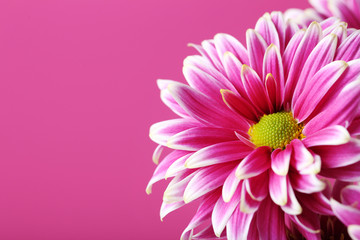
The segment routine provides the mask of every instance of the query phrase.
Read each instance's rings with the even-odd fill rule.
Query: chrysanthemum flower
[[[360,239],[360,183],[355,184],[345,184],[345,186],[339,190],[334,198],[337,198],[337,200],[331,198],[331,205],[334,213],[336,217],[340,219],[348,228],[348,232],[351,238],[358,240]]]
[[[360,29],[360,0],[309,0],[309,2],[313,8],[309,8],[304,10],[298,9],[290,9],[286,11],[285,15],[289,18],[293,18],[296,22],[307,25],[314,21],[321,21],[327,18],[332,17],[336,17],[348,23],[350,28]]]
[[[187,57],[184,62],[183,73],[189,85],[167,80],[158,80],[162,101],[180,117],[157,123],[150,127],[150,138],[159,145],[154,153],[154,161],[158,163],[164,149],[172,150],[158,165],[147,187],[148,194],[153,184],[159,180],[173,177],[164,193],[163,202],[160,212],[161,219],[170,212],[196,199],[202,198],[198,211],[182,234],[182,239],[205,239],[217,237],[232,239],[285,239],[297,231],[309,239],[320,239],[320,227],[319,214],[332,215],[327,185],[322,176],[348,181],[360,181],[360,141],[356,137],[360,132],[359,120],[360,60],[353,60],[360,57],[360,31],[348,32],[345,23],[332,19],[320,23],[314,22],[306,29],[298,29],[298,25],[284,19],[282,13],[274,12],[259,19],[254,29],[248,30],[246,34],[246,48],[234,38],[225,34],[217,34],[213,40],[204,41],[201,45],[193,45],[201,55]],[[194,228],[202,228],[200,232],[194,233]]]

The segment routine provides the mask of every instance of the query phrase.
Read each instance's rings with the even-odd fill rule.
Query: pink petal
[[[317,192],[319,193],[308,194],[304,194],[298,193],[298,196],[299,200],[303,206],[308,208],[309,210],[322,215],[334,215],[331,208],[330,201],[322,192]]]
[[[183,201],[179,201],[181,202],[171,203],[167,203],[163,202],[161,206],[160,213],[161,220],[168,214],[185,205],[185,202]]]
[[[294,57],[299,46],[305,34],[305,30],[297,30],[295,34],[293,36],[289,41],[282,57],[284,66],[284,71],[285,81],[287,77],[290,70],[290,68],[294,59]]]
[[[255,122],[258,120],[258,116],[257,112],[254,108],[246,99],[242,97],[237,95],[231,91],[229,90],[221,89],[220,91],[222,95],[224,103],[232,110],[236,113],[244,117],[245,118]]]
[[[214,232],[213,229],[212,225],[210,224],[201,231],[196,234],[191,238],[194,240],[204,240],[208,239],[208,240],[212,239],[221,240],[226,240],[226,236],[217,237]]]
[[[240,69],[242,68],[242,64],[235,56],[235,55],[230,52],[226,52],[224,55],[223,59],[224,63],[224,67],[229,80],[236,89],[239,94],[243,97],[247,97],[243,84],[242,85],[241,74]]]
[[[250,125],[241,117],[225,107],[224,107],[223,103],[220,104],[197,91],[183,84],[178,83],[169,85],[168,88],[175,100],[194,118],[208,125],[213,126],[218,126],[227,128],[240,129],[247,131]]]
[[[239,41],[230,35],[226,34],[216,34],[214,38],[216,49],[218,54],[223,61],[224,64],[224,60],[223,57],[226,52],[230,52],[231,53],[243,64],[247,64],[249,63],[247,50],[246,49]]]
[[[248,29],[246,33],[246,38],[248,53],[249,55],[250,65],[260,76],[262,75],[262,71],[263,59],[265,51],[267,47],[267,44],[263,37],[256,31],[251,29]]]
[[[264,173],[254,177],[244,180],[246,188],[246,189],[249,194],[254,200],[261,201],[267,197],[269,190],[269,179],[268,172],[264,172]]]
[[[275,45],[271,44],[266,50],[264,57],[263,73],[263,77],[264,79],[268,79],[266,75],[270,73],[273,77],[275,81],[276,90],[274,95],[276,100],[274,106],[276,106],[278,110],[282,104],[283,98],[285,82],[284,77],[284,72],[281,55],[279,50]]]
[[[312,150],[321,156],[322,166],[325,168],[333,168],[346,166],[360,161],[360,140],[352,138],[348,143],[340,145],[334,146],[321,146],[312,148]]]
[[[212,223],[214,230],[216,236],[220,237],[224,229],[235,209],[239,204],[240,200],[241,193],[241,189],[238,189],[235,193],[231,200],[228,202],[224,202],[222,198],[220,197],[216,203],[212,213],[211,220],[212,218]]]
[[[355,182],[360,181],[360,177],[359,173],[360,169],[360,162],[356,162],[356,163],[346,166],[337,168],[323,168],[319,174],[325,177],[332,178],[343,181],[351,182]]]
[[[312,22],[306,31],[305,35],[299,45],[294,56],[294,60],[291,64],[288,77],[286,81],[285,92],[285,104],[286,102],[290,103],[291,102],[294,91],[302,70],[307,59],[311,52],[315,47],[318,43],[321,38],[322,32],[321,28],[319,24],[315,22]]]
[[[305,125],[304,132],[306,136],[314,133],[319,130],[328,126],[335,125],[339,125],[347,127],[355,117],[357,112],[360,100],[359,96],[360,92],[360,79],[347,84],[336,98],[331,106],[329,106],[322,112],[316,116],[312,119]]]
[[[237,207],[228,222],[226,226],[226,231],[228,240],[243,240],[250,239],[248,237],[250,226],[251,223],[254,215],[252,214],[247,214],[240,211],[239,207]]]
[[[350,205],[356,207],[360,210],[359,199],[360,201],[360,185],[349,185],[342,189],[341,194],[341,199],[343,204]],[[360,225],[360,221],[358,224]]]
[[[257,213],[257,224],[259,231],[258,231],[260,239],[275,240],[286,240],[286,232],[284,218],[284,214],[279,207],[270,200],[270,198],[266,198],[262,203]],[[271,219],[268,218],[271,217]]]
[[[341,204],[335,200],[333,199],[331,199],[331,205],[333,210],[335,214],[346,226],[354,224],[359,224],[360,222],[360,209],[357,209],[351,206],[349,206]]]
[[[316,132],[312,134],[310,134],[304,139],[302,141],[305,146],[310,147],[326,145],[339,145],[344,144],[350,141],[351,137],[347,130],[343,127],[338,125],[334,125],[323,129]]]
[[[218,143],[236,140],[237,138],[233,131],[226,129],[222,128],[204,127],[194,127],[196,128],[191,128],[174,135],[168,140],[167,144],[170,148],[184,150],[192,151],[196,151],[207,146],[212,145]]]
[[[303,210],[296,197],[293,189],[289,180],[287,178],[287,203],[283,206],[281,206],[282,210],[288,214],[292,215],[296,215],[301,214]]]
[[[353,239],[360,239],[360,225],[350,225],[348,226],[348,230],[349,236]]]
[[[183,197],[185,189],[188,184],[193,177],[196,173],[197,172],[189,173],[185,172],[185,173],[177,175],[168,185],[168,186],[164,192],[163,199],[164,203],[173,203],[178,202],[183,200]]]
[[[273,11],[270,15],[272,21],[275,26],[279,39],[279,48],[281,55],[284,51],[285,43],[285,34],[287,26],[286,26],[284,18],[282,13],[281,12]],[[268,14],[265,14],[265,18],[267,15]]]
[[[237,168],[236,173],[236,177],[240,179],[245,179],[256,176],[260,174],[270,168],[271,161],[270,156],[271,150],[270,148],[265,146],[266,147],[261,147],[257,148],[251,153],[241,161]]]
[[[293,101],[294,105],[293,109],[295,118],[302,122],[311,114],[322,99],[336,82],[344,72],[348,65],[345,61],[336,61],[327,65],[318,71],[315,69],[318,72],[311,72],[305,86],[301,89],[302,93],[298,92],[298,95],[294,97]]]
[[[291,184],[294,190],[298,191],[299,192],[310,194],[311,193],[320,192],[325,189],[326,185],[323,181],[319,180],[314,174],[298,174],[295,172],[290,175]]]
[[[303,142],[297,139],[295,139],[291,141],[291,143],[293,151],[293,155],[290,162],[291,166],[298,170],[301,170],[309,166],[313,163],[314,163],[314,158],[313,156],[305,146]]]
[[[238,179],[235,174],[236,170],[236,168],[234,168],[232,172],[229,174],[224,183],[222,189],[222,195],[223,199],[225,202],[229,202],[232,198],[235,192],[239,185],[242,186],[242,182],[243,180]]]
[[[270,171],[269,176],[269,190],[271,198],[273,202],[280,206],[284,206],[287,202],[287,176],[282,176],[278,175],[272,171]]]
[[[173,120],[168,120],[156,123],[151,126],[149,135],[152,141],[162,145],[166,145],[167,142],[170,137],[185,130],[195,127],[201,126],[201,124],[191,119],[171,119]]]
[[[205,50],[207,54],[210,59],[209,59],[214,65],[221,73],[225,73],[223,67],[223,66],[220,59],[218,54],[216,48],[214,41],[215,40],[206,40],[202,42],[202,46],[204,50]]]
[[[270,113],[273,109],[271,102],[266,93],[265,87],[263,83],[260,79],[256,72],[253,69],[246,65],[243,65],[241,70],[241,74],[244,86],[248,96],[254,105],[256,107],[264,113]]]
[[[335,59],[338,60],[342,60],[347,61],[355,59],[358,59],[360,56],[360,51],[359,47],[360,41],[360,30],[358,30],[354,32],[344,40],[338,48]]]
[[[185,166],[188,168],[197,168],[216,164],[239,160],[245,157],[254,150],[252,148],[244,144],[240,141],[236,140],[237,141],[232,141],[219,143],[206,147],[200,150],[195,153],[186,161]]]
[[[299,215],[289,215],[292,220],[300,227],[306,231],[314,234],[320,233],[320,220],[318,215],[312,212],[305,208],[304,208],[303,212]]]
[[[153,162],[157,165],[159,164],[159,160],[161,156],[161,154],[165,148],[163,145],[158,145],[154,151],[152,157]]]
[[[191,180],[187,186],[184,193],[184,199],[185,203],[188,203],[215,189],[222,185],[229,174],[236,165],[228,163],[219,166],[219,165],[203,168],[197,171],[197,173]]]
[[[246,185],[244,181],[243,184],[241,191],[240,210],[245,213],[253,213],[257,211],[261,203],[262,202],[253,199],[248,192],[247,188],[246,190]]]
[[[288,174],[290,162],[292,151],[292,144],[288,144],[285,149],[286,150],[276,149],[274,150],[271,155],[271,167],[272,169],[276,174],[284,176]]]
[[[257,21],[255,28],[255,32],[256,30],[264,39],[267,44],[268,45],[273,44],[280,48],[280,42],[278,34],[276,28],[271,19],[271,18],[270,14],[267,13]]]
[[[170,165],[167,170],[165,175],[165,179],[175,176],[181,172],[185,170],[186,170],[185,164],[186,160],[194,153],[189,153],[179,158]]]

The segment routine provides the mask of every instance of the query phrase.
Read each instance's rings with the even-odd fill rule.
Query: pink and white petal
[[[199,226],[208,221],[211,217],[212,212],[216,203],[221,196],[221,192],[219,190],[215,190],[215,191],[210,193],[204,198],[199,206],[197,211],[196,213],[186,228],[183,232],[181,239],[191,239],[192,231],[195,228]]]
[[[315,47],[307,58],[305,62],[297,83],[293,97],[293,103],[294,105],[294,100],[298,98],[304,91],[305,86],[308,86],[310,79],[322,68],[333,61],[335,55],[338,39],[335,34],[330,34],[322,39]]]
[[[260,206],[256,216],[257,222],[257,226],[260,239],[277,240],[286,240],[286,231],[284,219],[284,214],[281,210],[280,207],[273,203],[269,197],[264,200]],[[272,216],[270,221],[269,216]]]
[[[328,1],[326,0],[309,0],[309,2],[317,11],[323,15],[330,16],[328,15],[332,15],[332,14],[329,9],[328,6]]]
[[[341,76],[349,65],[343,61],[336,61],[327,65],[316,72],[312,72],[309,76],[312,78],[305,81],[307,81],[303,87],[301,95],[294,96],[293,100],[294,106],[293,104],[294,117],[298,119],[301,123],[314,111],[316,107],[322,99]]]
[[[176,149],[192,151],[196,151],[205,147],[218,143],[232,141],[237,140],[235,133],[231,130],[222,128],[206,127],[195,127],[181,132],[172,136],[167,142],[167,146],[173,149]]]
[[[190,168],[196,168],[228,162],[234,161],[236,160],[240,160],[246,156],[254,150],[250,147],[244,144],[241,141],[237,140],[236,141],[232,141],[219,143],[206,147],[200,150],[195,153],[190,157],[188,159],[185,164],[185,167]]]
[[[271,155],[271,149],[268,147],[265,146],[257,148],[241,161],[237,168],[236,173],[236,177],[240,179],[245,179],[256,176],[262,173],[270,168],[271,162],[270,153]]]
[[[191,180],[187,186],[184,193],[184,200],[186,204],[219,187],[222,185],[227,177],[236,165],[235,164],[227,163],[227,164],[212,166],[200,169],[199,169],[195,175]]]
[[[334,168],[346,166],[360,161],[360,140],[352,138],[349,142],[345,144],[334,146],[320,146],[311,148],[315,153],[321,156],[322,166],[325,168]]]
[[[351,136],[354,137],[359,136],[360,134],[360,118],[357,118],[353,120],[351,124],[348,128],[348,130]]]
[[[276,105],[277,109],[279,108],[282,103],[284,91],[285,82],[284,77],[284,71],[283,67],[282,60],[279,49],[275,45],[271,44],[266,50],[264,57],[263,74],[263,78],[267,80],[267,74],[271,73],[275,81],[276,91],[275,90],[276,101]]]
[[[170,166],[172,164],[178,159],[184,156],[189,153],[189,152],[177,150],[174,150],[165,157],[164,158],[159,164],[156,168],[151,179],[150,180],[146,188],[147,195],[148,194],[150,194],[152,189],[152,185],[157,182],[165,178],[166,172],[167,170]]]
[[[294,19],[287,19],[286,23],[285,34],[285,39],[284,46],[280,49],[282,53],[284,53],[284,49],[287,45],[288,47],[289,42],[294,36],[298,31],[299,33],[299,25],[295,23],[296,22],[292,20]],[[304,34],[304,31],[303,32]]]
[[[314,133],[326,127],[333,125],[339,125],[343,126],[347,128],[354,118],[355,118],[358,111],[360,100],[359,96],[360,92],[360,78],[357,80],[352,82],[346,85],[335,99],[332,104],[328,106],[319,114],[312,119],[305,125],[304,132],[306,136]]]
[[[231,53],[243,64],[249,64],[248,54],[246,49],[237,39],[230,35],[221,33],[223,34],[216,34],[214,38],[214,41],[216,48],[218,54],[224,65],[225,63],[224,59],[223,57],[226,52],[230,52]]]
[[[220,237],[228,222],[235,209],[239,204],[241,195],[241,189],[237,189],[237,190],[234,195],[229,202],[224,202],[224,200],[220,197],[216,203],[213,209],[213,211],[211,217],[212,223],[216,237]]]
[[[342,189],[341,194],[341,199],[343,204],[350,205],[357,208],[359,211],[360,209],[359,201],[360,199],[360,185],[349,185]],[[360,225],[360,221],[358,224]]]
[[[280,92],[278,95],[278,88],[276,84],[276,81],[274,77],[271,73],[268,73],[265,78],[265,88],[267,96],[270,101],[271,105],[274,106],[274,109],[275,113],[279,108],[280,110],[281,100],[281,96]]]
[[[348,231],[349,235],[351,238],[356,240],[360,239],[360,225],[349,225],[348,227]]]
[[[313,157],[314,161],[314,162],[308,166],[300,170],[299,169],[299,174],[306,175],[310,174],[314,175],[318,174],[321,170],[321,162],[322,164],[321,158],[320,156],[312,152],[311,153]]]
[[[278,33],[269,13],[265,13],[257,22],[255,27],[255,31],[259,33],[263,38],[267,44],[268,45],[274,44],[275,45],[279,48],[280,48],[280,42],[279,38]]]
[[[220,237],[217,237],[214,232],[213,229],[212,225],[210,224],[201,231],[196,234],[191,238],[194,240],[226,240],[227,238],[225,234]]]
[[[359,173],[360,169],[360,161],[355,163],[347,166],[335,168],[323,168],[320,173],[320,175],[326,177],[335,179],[347,182],[356,182],[360,181],[360,177]]]
[[[241,134],[235,131],[235,135],[237,136],[239,140],[248,146],[254,149],[257,147],[249,140],[249,136],[246,134]]]
[[[294,91],[303,68],[305,63],[313,49],[314,49],[320,40],[322,36],[322,31],[321,26],[316,22],[312,22],[306,31],[306,32],[299,45],[294,56],[293,62],[291,64],[288,77],[286,81],[285,90],[285,103],[291,103]]]
[[[265,172],[257,176],[244,180],[246,188],[246,189],[249,194],[254,200],[261,201],[267,197],[269,190],[269,179],[268,172]]]
[[[232,112],[230,109],[224,108],[224,102],[219,103],[206,96],[195,90],[186,85],[178,83],[178,84],[172,83],[174,84],[169,85],[168,88],[174,98],[191,116],[199,121],[211,126],[218,126],[228,128],[239,129],[243,131],[247,131],[249,127],[249,123],[244,119],[240,116]]]
[[[237,207],[231,217],[227,223],[226,228],[226,233],[228,240],[238,240],[255,239],[253,238],[248,238],[249,234],[250,234],[249,229],[250,231],[250,225],[253,219],[254,214],[247,214],[240,211],[239,207]]]
[[[242,182],[243,180],[238,179],[236,176],[236,168],[234,168],[230,174],[229,174],[224,183],[222,189],[222,195],[224,202],[229,202],[232,198],[234,194],[238,188],[239,187],[237,186],[242,187]]]
[[[341,21],[338,17],[333,16],[331,17],[324,19],[326,20],[320,21],[320,24],[323,30],[325,30],[332,27],[333,26],[338,24],[342,22]],[[325,2],[324,7],[322,7],[327,9],[328,6],[327,1],[329,0],[309,0],[314,2],[319,1]],[[328,15],[329,16],[333,14],[328,10],[329,13],[324,15]],[[321,12],[320,8],[319,10],[318,8],[317,11]]]
[[[231,83],[226,80],[224,81],[220,81],[216,78],[204,71],[194,66],[190,65],[184,65],[183,69],[183,73],[185,77],[185,78],[191,87],[211,98],[218,101],[222,101],[221,96],[219,92],[219,89],[228,89],[235,90]],[[219,75],[218,78],[220,78]]]
[[[168,214],[185,205],[185,202],[183,201],[178,201],[180,202],[172,203],[167,203],[163,202],[160,209],[160,216],[162,222],[163,220],[163,218]]]
[[[356,209],[355,207],[351,206],[344,205],[333,199],[331,199],[331,205],[335,215],[341,220],[341,222],[345,224],[346,226],[354,224],[359,224],[360,222],[360,209]]]
[[[217,52],[214,40],[204,40],[201,44],[203,48],[206,52],[210,59],[214,65],[221,73],[225,74],[225,72],[219,56]]]
[[[333,15],[338,17],[341,19],[345,19],[347,23],[351,26],[360,26],[360,21],[353,11],[349,8],[350,6],[344,1],[329,1],[329,8],[333,14]]]
[[[293,189],[289,180],[287,178],[287,203],[283,206],[281,206],[282,210],[286,213],[290,215],[297,215],[301,214],[303,210],[301,206],[298,201]]]
[[[241,78],[241,73],[242,63],[237,59],[235,55],[230,52],[225,52],[223,58],[225,71],[227,75],[228,79],[232,84],[240,95],[245,98],[247,98],[247,95],[243,86]]]
[[[264,54],[268,45],[267,44],[263,37],[256,31],[252,29],[248,29],[246,33],[246,38],[248,53],[249,54],[250,66],[256,71],[259,76],[262,76],[262,72],[263,60]]]
[[[311,134],[307,135],[307,131],[306,133],[304,129],[304,134],[308,136],[306,138],[302,140],[303,144],[308,147],[312,147],[326,145],[331,145],[331,146],[335,145],[340,145],[348,143],[351,139],[351,137],[346,128],[342,126],[338,125],[332,125],[334,126],[327,127],[320,130]]]
[[[159,164],[159,161],[162,153],[165,148],[163,145],[158,145],[154,151],[152,157],[153,162],[157,165]]]
[[[240,208],[241,211],[248,214],[253,213],[257,211],[261,203],[261,201],[254,200],[247,191],[245,182],[243,182],[243,185],[241,189],[241,193]]]
[[[278,175],[272,171],[270,171],[269,174],[269,190],[271,198],[273,202],[280,206],[284,206],[287,202],[287,176],[282,176]]]
[[[258,121],[259,117],[259,115],[255,109],[246,99],[242,97],[237,95],[231,91],[225,89],[221,89],[220,92],[221,92],[224,103],[233,111],[238,114],[251,121],[254,122]]]
[[[168,185],[163,195],[163,201],[166,203],[173,203],[178,202],[183,200],[183,197],[185,189],[188,184],[193,177],[196,173],[197,172],[193,172],[191,173],[185,172],[185,173],[175,176]]]
[[[278,149],[276,149],[272,152],[271,157],[271,167],[272,169],[276,174],[284,176],[288,174],[290,163],[292,152],[292,144],[288,144],[284,150]]]
[[[284,51],[285,47],[285,39],[287,26],[286,26],[284,18],[282,13],[278,11],[274,11],[270,13],[270,16],[272,21],[275,26],[279,39],[279,48],[281,55]]]
[[[168,120],[156,123],[151,126],[149,135],[152,141],[165,146],[169,138],[174,135],[188,129],[201,126],[201,124],[194,120],[190,119],[184,119],[180,118],[182,119],[176,119]]]
[[[315,234],[320,233],[320,220],[319,215],[311,211],[306,208],[304,208],[302,213],[298,215],[289,215],[289,216],[296,224],[307,232]]]
[[[359,46],[360,42],[360,30],[358,30],[354,32],[344,40],[338,48],[337,51],[335,58],[336,60],[340,60],[349,61],[354,59],[358,59],[360,56],[360,50],[358,46]]]
[[[291,141],[292,151],[292,156],[290,161],[290,165],[299,171],[309,166],[314,163],[314,158],[302,141],[301,142],[299,139],[295,139]]]
[[[331,207],[330,200],[321,192],[316,192],[318,193],[309,194],[305,193],[307,194],[298,193],[297,196],[302,205],[307,208],[311,211],[322,215],[330,215],[330,216],[334,215],[334,214]]]
[[[241,75],[244,87],[249,98],[254,105],[254,107],[255,107],[263,113],[269,113],[273,111],[273,107],[269,98],[266,93],[265,87],[263,82],[261,80],[257,73],[250,67],[246,65],[243,65],[241,71]]]
[[[194,153],[189,153],[179,158],[170,165],[167,170],[164,179],[165,177],[165,180],[170,177],[176,176],[178,174],[185,170],[186,170],[185,164],[186,160]]]
[[[304,193],[309,194],[323,191],[325,189],[326,185],[324,182],[317,178],[317,176],[313,174],[299,174],[295,172],[294,171],[291,175],[290,173],[290,178],[291,184],[294,190]]]

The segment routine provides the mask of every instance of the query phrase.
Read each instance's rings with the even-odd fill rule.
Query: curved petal
[[[333,199],[331,199],[331,205],[333,210],[335,214],[346,226],[354,224],[359,224],[360,222],[360,209],[357,209],[351,206],[348,206],[341,204],[335,200]]]
[[[323,129],[309,135],[304,139],[302,141],[305,146],[310,147],[326,145],[339,145],[347,143],[350,141],[351,137],[347,130],[343,127],[338,125],[334,125]]]
[[[239,207],[237,207],[227,223],[226,228],[226,233],[228,240],[244,240],[248,239],[248,236],[250,227],[254,214],[250,214],[244,213],[240,211]]]
[[[292,152],[292,144],[288,144],[284,150],[278,149],[276,149],[272,152],[271,157],[271,167],[274,172],[279,175],[284,176],[288,174],[290,163]]]
[[[267,44],[263,37],[256,31],[252,29],[248,29],[246,33],[246,38],[248,53],[249,54],[250,66],[256,71],[259,76],[262,76],[262,71],[263,59],[265,51],[267,47]]]

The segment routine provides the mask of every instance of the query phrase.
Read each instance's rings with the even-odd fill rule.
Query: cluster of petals
[[[298,24],[284,18],[278,11],[260,17],[255,27],[246,31],[246,47],[229,34],[218,34],[211,40],[203,41],[201,45],[191,45],[201,54],[187,57],[184,61],[183,72],[188,85],[169,80],[158,80],[162,101],[180,117],[153,124],[150,129],[150,139],[159,144],[154,153],[153,160],[158,165],[147,187],[149,194],[154,183],[164,179],[172,178],[164,193],[160,214],[162,218],[169,213],[196,199],[201,198],[199,208],[182,235],[183,239],[287,239],[292,233],[299,232],[308,239],[320,239],[320,215],[334,215],[329,195],[329,183],[324,178],[332,178],[347,182],[360,181],[360,115],[358,110],[360,101],[360,30],[348,29],[345,23],[333,17],[321,22],[313,22],[305,29],[299,29]],[[284,149],[272,149],[267,146],[255,147],[248,134],[249,128],[258,122],[262,116],[279,112],[291,112],[295,119],[304,126],[303,131],[305,138],[292,140]]]
[[[298,9],[290,9],[285,12],[286,18],[291,18],[298,23],[307,25],[313,21],[321,21],[326,19],[330,17],[336,17],[347,23],[348,23],[348,27],[353,28],[360,29],[360,0],[309,0],[309,2],[313,8],[309,8],[304,10]]]
[[[334,187],[333,193],[333,197],[331,200],[331,205],[334,213],[337,218],[347,226],[349,236],[353,239],[360,239],[360,182],[352,184],[347,183],[343,182],[337,181]]]

